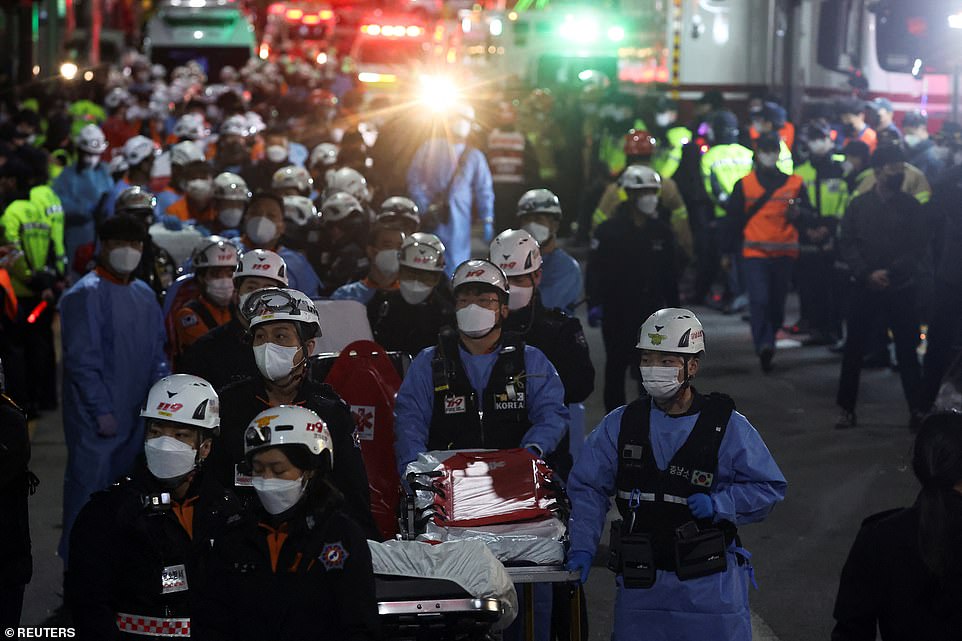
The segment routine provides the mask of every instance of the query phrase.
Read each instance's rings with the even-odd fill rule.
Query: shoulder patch
[[[324,566],[327,571],[343,569],[345,563],[350,555],[340,541],[330,544],[326,544],[318,558]]]
[[[180,322],[182,328],[189,328],[195,326],[199,324],[199,318],[193,313],[188,313],[181,316]]]

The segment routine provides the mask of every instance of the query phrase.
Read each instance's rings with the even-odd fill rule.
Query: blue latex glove
[[[592,557],[588,552],[582,551],[573,551],[569,553],[566,565],[567,570],[580,573],[580,583],[583,584],[587,581],[592,562]]]
[[[172,231],[181,231],[183,228],[183,223],[180,219],[172,215],[166,214],[160,216],[160,221],[163,225],[165,229]]]
[[[494,228],[493,221],[485,221],[483,229],[483,239],[485,243],[489,243],[493,240],[494,236]]]
[[[603,316],[603,310],[601,306],[590,307],[588,314],[588,325],[591,327],[599,327],[601,323]]]
[[[687,504],[693,516],[699,519],[711,519],[715,513],[713,502],[709,494],[698,493],[688,497]]]

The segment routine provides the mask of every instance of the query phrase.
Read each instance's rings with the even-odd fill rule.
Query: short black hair
[[[859,140],[849,142],[843,149],[842,152],[845,156],[850,156],[859,158],[866,162],[871,155],[871,150],[867,143]]]
[[[756,147],[757,151],[773,151],[778,152],[781,148],[781,139],[778,133],[774,131],[761,134],[758,139]]]
[[[114,240],[144,242],[147,237],[147,227],[137,218],[128,214],[121,214],[106,219],[99,227],[97,231],[98,239],[102,241]]]
[[[871,164],[873,168],[881,168],[888,164],[901,162],[905,162],[905,153],[900,145],[892,144],[880,145],[871,158]]]

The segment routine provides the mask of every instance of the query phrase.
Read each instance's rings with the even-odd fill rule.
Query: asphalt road
[[[831,613],[840,569],[861,520],[870,513],[912,503],[917,489],[910,467],[912,437],[907,429],[908,416],[895,372],[875,369],[863,374],[858,428],[844,432],[834,431],[834,396],[839,366],[838,359],[824,348],[802,348],[779,351],[773,374],[763,375],[752,352],[748,324],[736,317],[695,309],[705,322],[708,350],[697,384],[700,390],[728,392],[761,433],[790,483],[786,499],[765,522],[740,530],[745,546],[753,553],[759,590],[750,592],[757,640],[806,641],[829,638],[832,622]],[[34,580],[27,589],[23,626],[52,625],[61,602],[62,566],[55,553],[60,531],[62,476],[66,458],[59,412],[45,414],[35,425],[32,467],[43,483],[31,501],[31,522],[34,546]],[[599,555],[599,566],[593,569],[587,588],[593,641],[609,638],[614,584]],[[597,370],[598,390],[587,405],[589,431],[603,414],[600,396],[604,358],[599,329],[587,332]]]

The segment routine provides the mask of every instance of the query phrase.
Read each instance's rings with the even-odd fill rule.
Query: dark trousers
[[[938,287],[941,295],[935,303],[928,329],[928,342],[924,360],[923,389],[920,400],[920,407],[924,409],[930,408],[938,393],[943,377],[956,354],[962,340],[962,292],[955,291],[950,287]]]
[[[709,295],[721,269],[722,228],[721,221],[714,218],[714,211],[712,209],[698,214],[701,218],[698,225],[692,225],[698,229],[694,236],[696,263],[696,270],[695,291],[696,301],[702,301]]]
[[[800,318],[809,324],[810,328],[822,334],[838,337],[841,332],[841,315],[839,311],[841,280],[835,269],[836,253],[832,251],[826,251],[807,245],[803,249],[795,266],[795,270],[800,306]]]
[[[51,301],[33,323],[28,322],[28,318],[41,302],[40,297],[26,297],[19,300],[17,321],[13,325],[9,345],[11,362],[8,369],[4,363],[10,389],[11,397],[31,415],[42,407],[51,408],[57,405],[56,378],[56,366],[52,326],[56,304]]]
[[[625,374],[631,367],[637,367],[639,361],[636,348],[639,327],[648,314],[637,318],[633,315],[627,318],[605,308],[605,316],[602,325],[602,332],[606,355],[604,390],[603,394],[606,413],[625,404],[626,400],[625,381]],[[639,392],[643,389],[640,380],[640,375],[636,374],[631,377],[636,378]]]
[[[745,258],[742,262],[741,270],[748,295],[753,341],[757,353],[766,348],[774,350],[776,333],[782,327],[786,299],[790,283],[794,259],[789,257],[776,257],[774,258]]]
[[[517,218],[517,203],[526,190],[526,184],[507,184],[495,184],[494,189],[495,199],[494,203],[495,233],[511,228],[520,228]]]
[[[916,304],[917,293],[914,287],[907,287],[894,291],[875,292],[863,286],[857,286],[852,289],[851,304],[847,320],[847,337],[843,357],[836,403],[845,410],[854,411],[856,405],[863,357],[878,319],[883,318],[894,337],[902,388],[910,410],[920,409],[921,370],[916,351],[919,340],[919,324]]]

